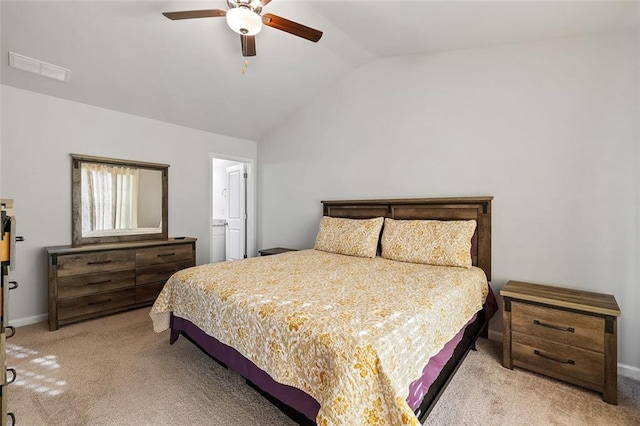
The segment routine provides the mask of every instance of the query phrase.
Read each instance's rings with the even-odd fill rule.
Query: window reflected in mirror
[[[93,237],[107,235],[113,235],[114,231],[121,234],[148,233],[162,233],[162,173],[157,170],[143,169],[95,163],[81,163],[82,237]]]

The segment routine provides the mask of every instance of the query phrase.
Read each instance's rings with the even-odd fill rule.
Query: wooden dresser
[[[620,311],[614,296],[610,295],[515,281],[509,281],[501,291],[504,300],[503,323],[503,366],[510,369],[516,366],[578,385],[602,393],[604,401],[617,405],[617,321]]]
[[[55,330],[62,325],[152,304],[168,278],[175,272],[195,265],[195,238],[158,240],[120,243],[100,244],[77,247],[65,246],[47,247],[48,259],[49,314],[49,329]]]

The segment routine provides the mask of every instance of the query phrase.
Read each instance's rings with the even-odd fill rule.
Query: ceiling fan
[[[172,20],[220,17],[226,17],[227,23],[231,29],[240,35],[243,57],[256,56],[255,36],[261,29],[263,24],[314,42],[318,41],[322,36],[322,32],[303,25],[269,13],[262,15],[262,8],[272,1],[270,0],[226,0],[230,10],[220,9],[168,12],[162,14]]]

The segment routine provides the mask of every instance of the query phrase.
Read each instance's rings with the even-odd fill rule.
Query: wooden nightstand
[[[503,324],[503,366],[510,369],[516,366],[578,385],[602,393],[604,401],[617,405],[617,321],[620,311],[614,296],[610,295],[514,281],[509,281],[500,292],[504,299]]]
[[[295,249],[285,248],[279,247],[275,247],[277,248],[271,248],[267,249],[259,250],[260,255],[263,256],[274,255],[292,251],[298,251]]]

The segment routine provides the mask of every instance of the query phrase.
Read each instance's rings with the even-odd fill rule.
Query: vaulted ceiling
[[[638,1],[380,1],[348,0],[332,1],[274,0],[265,7],[266,11],[323,31],[324,37],[316,44],[266,26],[256,37],[257,56],[250,58],[246,74],[240,72],[243,65],[239,37],[219,18],[170,21],[160,14],[168,11],[228,8],[225,0],[201,2],[181,1],[3,1],[0,8],[2,51],[1,82],[5,84],[62,98],[208,131],[257,141],[296,109],[312,101],[318,93],[358,67],[379,58],[470,48],[638,28]],[[70,69],[71,81],[64,83],[8,67],[8,51]]]

